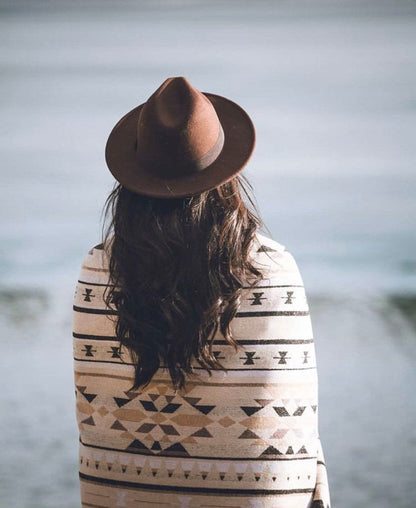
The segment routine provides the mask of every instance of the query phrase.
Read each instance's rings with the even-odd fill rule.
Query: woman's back
[[[83,506],[110,507],[155,507],[159,506],[198,507],[309,507],[315,498],[314,506],[330,506],[325,469],[318,433],[317,404],[317,376],[312,327],[302,279],[294,259],[284,246],[258,233],[250,254],[254,263],[266,272],[266,277],[257,287],[243,289],[239,311],[231,323],[232,334],[243,348],[236,350],[217,332],[213,344],[213,353],[228,371],[212,371],[212,376],[194,360],[194,377],[188,378],[184,389],[174,391],[168,370],[160,368],[145,388],[130,390],[134,377],[134,369],[127,350],[120,347],[114,335],[116,312],[105,306],[103,296],[108,280],[108,259],[100,246],[93,248],[84,260],[75,296],[74,315],[74,358],[78,421],[80,436],[79,463]]]

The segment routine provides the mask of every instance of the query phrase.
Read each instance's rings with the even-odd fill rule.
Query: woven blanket
[[[145,389],[131,390],[134,370],[128,350],[120,346],[115,337],[116,309],[107,307],[103,300],[103,293],[108,283],[108,261],[100,244],[91,249],[83,261],[75,292],[73,320],[74,374],[76,389],[76,413],[79,431],[79,473],[82,507],[168,507],[197,508],[247,507],[284,508],[330,508],[330,498],[324,458],[318,430],[318,388],[314,340],[308,304],[301,275],[293,255],[281,244],[258,233],[251,252],[252,261],[267,271],[267,278],[254,288],[244,287],[240,307],[230,326],[233,335],[243,347],[236,352],[218,331],[214,339],[214,353],[228,371],[213,371],[211,377],[197,362],[193,363],[195,375],[189,378],[185,390],[173,390],[167,369],[162,366]]]

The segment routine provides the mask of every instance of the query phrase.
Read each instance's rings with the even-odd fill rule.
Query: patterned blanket
[[[253,261],[267,271],[267,278],[257,287],[244,289],[239,310],[231,325],[232,334],[244,348],[236,352],[218,332],[214,341],[214,353],[228,371],[213,371],[212,377],[194,361],[194,376],[190,377],[184,390],[173,390],[167,369],[161,367],[145,389],[131,391],[134,370],[128,351],[120,347],[114,336],[116,310],[106,307],[102,296],[108,282],[108,263],[101,245],[92,248],[83,261],[75,293],[73,320],[74,372],[76,391],[76,412],[79,431],[79,472],[82,507],[146,507],[221,508],[225,507],[330,508],[330,499],[324,457],[318,431],[318,392],[316,362],[311,320],[303,282],[296,262],[284,246],[259,233],[251,253]]]

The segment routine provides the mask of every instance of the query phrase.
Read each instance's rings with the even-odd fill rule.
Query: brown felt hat
[[[107,164],[115,179],[128,189],[136,193],[156,197],[171,198],[191,195],[214,188],[230,180],[240,172],[249,160],[255,146],[255,131],[252,121],[242,108],[228,99],[209,93],[202,93],[192,86],[185,77],[173,77],[166,80],[151,96],[146,103],[139,105],[120,119],[111,132],[106,145],[105,155]]]

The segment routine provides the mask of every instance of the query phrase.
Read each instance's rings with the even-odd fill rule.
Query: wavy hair
[[[129,350],[135,369],[134,389],[147,386],[159,367],[167,367],[175,390],[185,388],[187,375],[193,375],[192,358],[211,375],[211,369],[227,370],[215,356],[212,349],[214,337],[219,329],[227,342],[236,349],[240,346],[231,333],[230,323],[238,311],[242,290],[245,284],[255,285],[265,277],[251,262],[249,254],[257,229],[264,225],[243,182],[251,186],[243,175],[238,175],[231,180],[211,190],[183,198],[156,198],[134,193],[117,183],[105,202],[103,213],[105,219],[102,232],[102,243],[109,260],[109,285],[104,294],[105,304],[117,310],[116,335],[119,342]],[[244,202],[240,188],[244,191],[254,211],[250,210]]]

